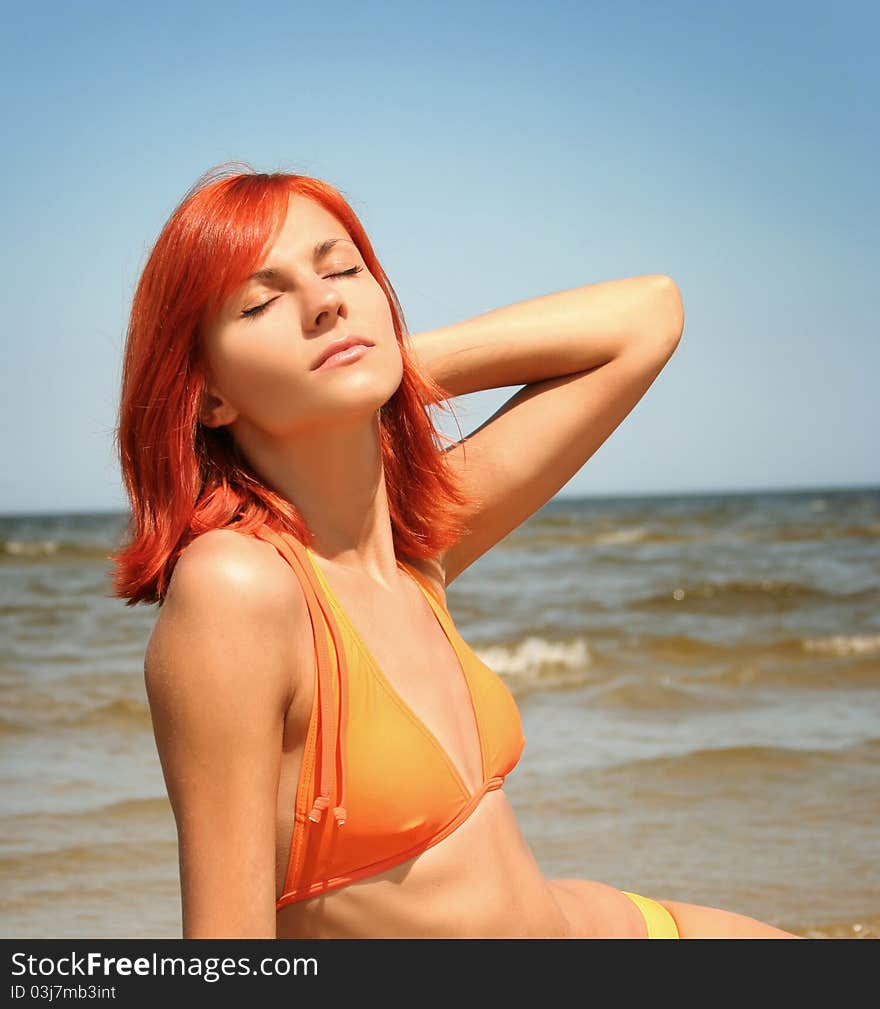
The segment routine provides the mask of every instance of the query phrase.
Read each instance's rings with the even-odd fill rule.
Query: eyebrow
[[[313,262],[317,262],[330,252],[337,243],[342,242],[350,242],[350,239],[336,238],[331,238],[320,242],[315,245],[313,249]],[[278,280],[282,275],[282,271],[276,268],[270,267],[266,267],[252,274],[248,277],[248,281],[255,280]]]

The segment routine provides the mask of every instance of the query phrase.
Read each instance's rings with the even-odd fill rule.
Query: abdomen
[[[519,830],[511,807],[502,789],[487,793],[469,818],[442,841],[408,861],[376,875],[282,908],[277,914],[277,938],[453,938],[562,937],[571,929]]]

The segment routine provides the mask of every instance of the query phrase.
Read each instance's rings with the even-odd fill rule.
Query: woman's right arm
[[[183,938],[275,938],[276,838],[277,795],[284,722],[293,691],[291,627],[301,626],[296,608],[307,609],[303,595],[267,558],[236,532],[220,531],[202,534],[179,558],[146,651],[145,678],[157,748],[178,831]]]

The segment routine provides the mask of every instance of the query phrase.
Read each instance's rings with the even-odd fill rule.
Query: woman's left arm
[[[486,389],[526,384],[490,418],[446,453],[473,502],[465,517],[469,532],[440,557],[447,585],[473,562],[553,497],[595,452],[637,404],[672,355],[683,333],[684,315],[680,291],[672,279],[664,275],[651,275],[601,282],[516,303],[452,325],[412,335],[409,346],[418,363],[451,398]]]

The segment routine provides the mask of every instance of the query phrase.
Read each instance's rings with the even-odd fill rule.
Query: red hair
[[[207,380],[198,331],[246,279],[284,224],[290,193],[307,196],[333,214],[345,228],[387,298],[403,363],[403,377],[397,390],[380,411],[380,441],[395,553],[429,559],[458,540],[464,531],[460,508],[468,501],[446,459],[440,443],[453,441],[437,430],[428,412],[433,406],[452,412],[443,389],[417,367],[404,341],[407,328],[399,301],[355,213],[338,190],[317,178],[287,173],[259,174],[248,166],[224,165],[208,171],[184,197],[165,224],[142,271],[133,300],[123,361],[121,394],[115,440],[130,508],[127,541],[109,558],[114,564],[112,596],[124,598],[127,604],[163,602],[176,560],[192,539],[209,530],[229,527],[246,533],[262,525],[289,532],[309,547],[313,538],[295,504],[271,489],[249,466],[226,427],[209,428],[199,423],[199,408]]]

